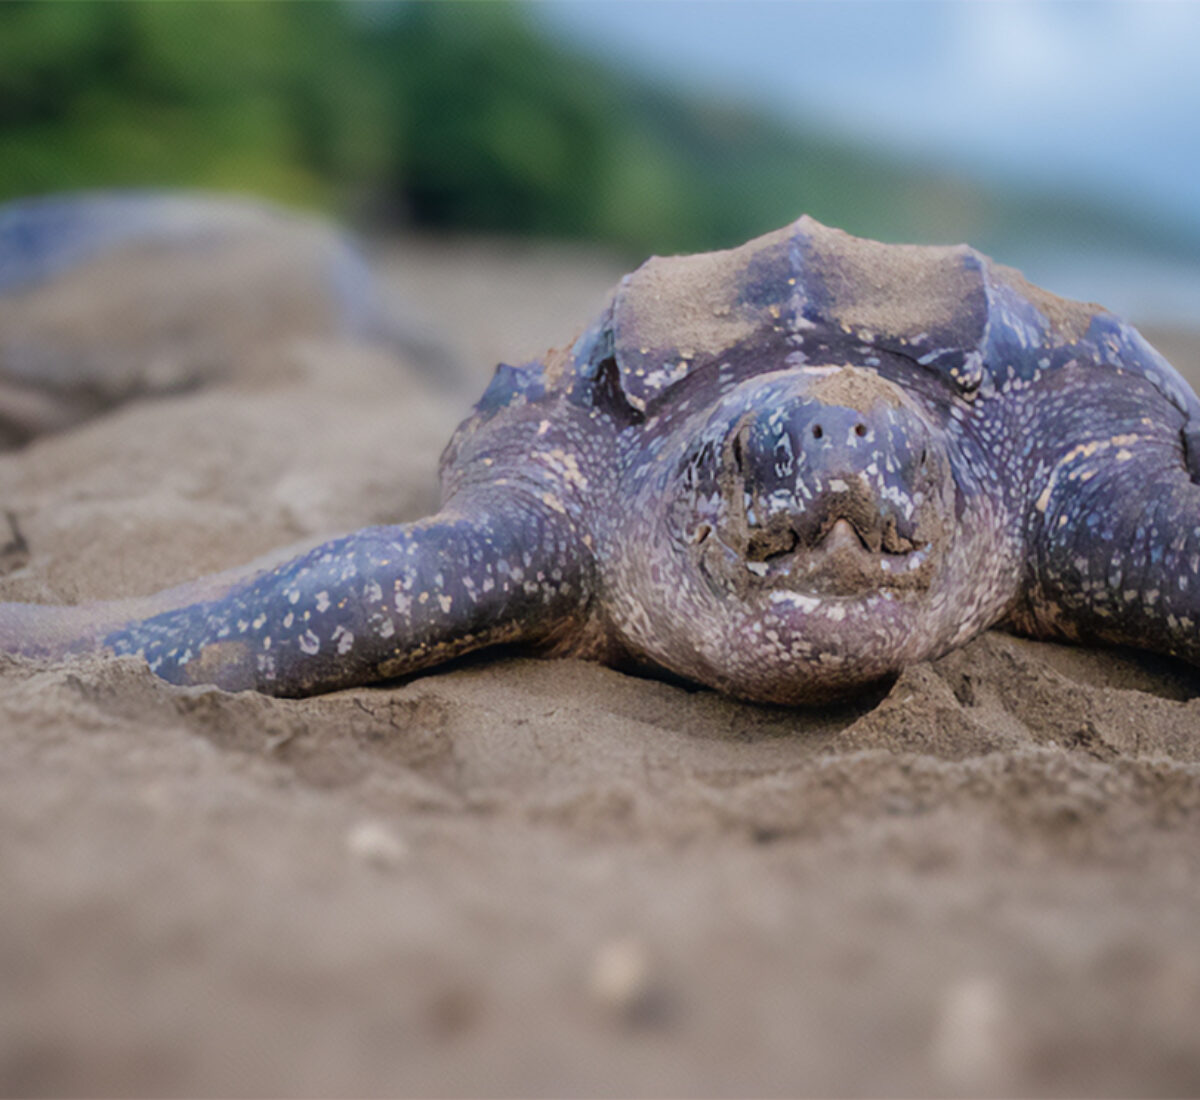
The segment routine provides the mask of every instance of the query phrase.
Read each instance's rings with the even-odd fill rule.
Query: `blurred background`
[[[548,4],[396,2],[46,4],[33,0],[0,4],[0,199],[66,189],[165,185],[251,193],[330,214],[370,234],[416,230],[425,235],[493,235],[601,242],[627,266],[645,255],[730,246],[809,212],[821,220],[884,241],[971,242],[1060,293],[1100,300],[1137,320],[1189,325],[1200,316],[1200,82],[1193,51],[1200,38],[1200,6],[1184,3],[596,3]]]

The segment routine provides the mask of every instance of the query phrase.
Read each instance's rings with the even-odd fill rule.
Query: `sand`
[[[167,686],[132,659],[49,664],[0,660],[0,1093],[316,1095],[909,1094],[1181,1095],[1200,1091],[1200,673],[1143,655],[1045,645],[991,633],[937,663],[910,668],[891,689],[833,709],[756,707],[578,662],[483,656],[402,684],[294,701]],[[198,392],[135,403],[0,458],[0,504],[17,518],[20,539],[1,533],[0,598],[63,602],[143,592],[366,523],[416,517],[433,504],[436,454],[470,400],[379,354],[314,341],[281,344],[241,377]],[[563,339],[594,308],[623,265],[615,258],[567,250],[405,241],[380,255],[390,289],[478,367],[477,388],[497,357],[519,360]],[[1161,341],[1172,353],[1200,365],[1200,339],[1178,332]]]

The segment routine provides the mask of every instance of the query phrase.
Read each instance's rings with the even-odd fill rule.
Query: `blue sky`
[[[1134,3],[860,0],[793,2],[657,0],[536,5],[530,10],[541,26],[613,62],[711,93],[756,102],[820,128],[999,181],[1012,180],[1068,188],[1200,226],[1200,3],[1154,0]]]

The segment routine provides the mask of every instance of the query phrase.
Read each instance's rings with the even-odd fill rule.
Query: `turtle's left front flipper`
[[[581,625],[590,587],[591,562],[569,519],[538,501],[521,495],[490,493],[486,501],[454,501],[433,517],[407,525],[369,528],[322,545],[275,568],[246,575],[227,574],[194,582],[145,599],[68,608],[0,603],[0,649],[35,656],[59,656],[92,650],[142,655],[158,675],[177,684],[214,684],[232,691],[250,688],[277,695],[304,695],[404,675],[485,646],[510,642],[549,643],[565,639]]]
[[[1060,431],[1045,434],[1059,441],[1040,459],[1040,476],[1034,481],[1027,527],[1030,551],[1025,591],[1010,623],[1036,636],[1129,645],[1200,662],[1200,488],[1189,469],[1189,417],[1143,380],[1126,376],[1120,386],[1105,387],[1101,402],[1091,388],[1068,392],[1053,407]]]

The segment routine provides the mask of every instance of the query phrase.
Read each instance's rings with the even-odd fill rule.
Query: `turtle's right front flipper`
[[[227,582],[198,581],[141,602],[148,613],[114,624],[114,614],[138,601],[64,608],[16,604],[0,605],[0,648],[32,655],[57,656],[94,649],[143,656],[155,673],[174,684],[214,684],[229,690],[253,688],[274,695],[304,695],[404,675],[476,649],[506,642],[555,642],[580,626],[591,585],[591,562],[570,520],[535,499],[516,494],[490,493],[486,501],[453,501],[434,517],[406,525],[368,528],[322,545],[271,570]]]

